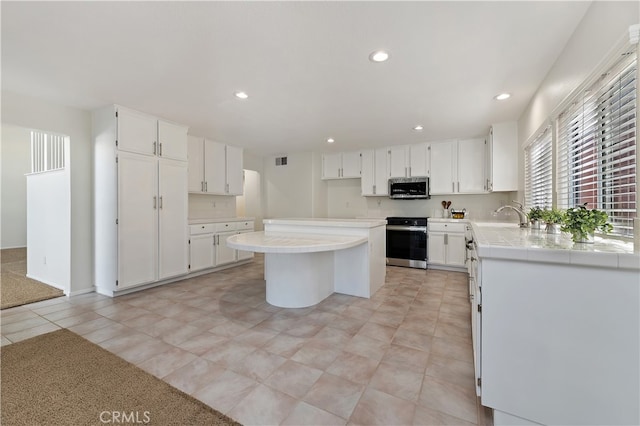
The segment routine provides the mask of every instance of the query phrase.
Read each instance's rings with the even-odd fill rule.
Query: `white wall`
[[[188,198],[189,202],[189,219],[227,218],[231,218],[236,217],[236,196],[193,194],[189,194]]]
[[[0,248],[5,248],[27,247],[27,207],[26,174],[30,172],[30,130],[26,128],[3,124],[1,130],[0,149],[1,171],[1,208],[0,212],[1,230]]]
[[[90,112],[51,103],[31,97],[2,91],[2,126],[11,125],[69,135],[70,141],[69,170],[71,175],[71,294],[92,290],[93,284],[92,259],[93,255],[92,242],[92,195],[91,191],[92,173],[92,146],[91,117]]]
[[[254,170],[250,170],[244,169],[244,175],[243,196],[236,196],[236,210],[238,217],[254,217],[255,230],[259,231],[263,230],[262,194],[262,181],[260,173]]]
[[[264,195],[266,203],[265,218],[277,218],[292,217],[307,218],[314,217],[314,196],[313,192],[314,166],[314,153],[297,153],[287,155],[288,161],[286,166],[275,166],[275,156],[264,157]]]

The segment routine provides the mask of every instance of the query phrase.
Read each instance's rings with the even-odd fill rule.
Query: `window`
[[[552,178],[553,174],[552,153],[552,143],[551,128],[547,127],[525,150],[525,205],[527,208],[536,207],[550,209],[552,206]]]
[[[589,208],[596,208],[606,211],[614,228],[613,234],[624,236],[633,236],[633,218],[636,213],[636,91],[637,59],[635,51],[623,54],[620,60],[558,116],[558,181],[557,190],[559,207],[564,208],[572,207],[586,203]]]
[[[38,131],[31,131],[31,172],[36,173],[48,171],[64,169],[65,165],[65,136],[56,135]]]

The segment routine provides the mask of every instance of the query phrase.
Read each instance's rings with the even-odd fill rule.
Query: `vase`
[[[587,234],[575,234],[573,235],[573,239],[574,243],[589,244],[593,244],[595,239],[594,238],[594,233],[591,233]]]
[[[531,220],[531,229],[534,230],[539,230],[541,229],[540,222],[539,220]]]
[[[552,223],[547,223],[545,228],[548,235],[549,234],[560,234],[561,232],[560,227],[561,229],[561,225],[560,224]]]

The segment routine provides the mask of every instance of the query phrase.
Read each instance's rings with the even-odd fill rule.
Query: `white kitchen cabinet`
[[[223,195],[241,195],[243,191],[243,156],[242,149],[202,138],[189,135],[188,139],[189,183],[188,192],[193,193],[201,193]]]
[[[419,177],[429,176],[429,144],[424,143],[414,145],[393,147],[389,148],[388,154],[389,154],[390,177]]]
[[[389,163],[388,148],[380,148],[373,150],[366,150],[362,151],[362,166],[361,187],[363,196],[388,196]]]
[[[237,234],[245,233],[254,232],[254,221],[245,221],[243,222],[237,222]],[[254,252],[251,251],[237,250],[237,260],[239,261],[251,259],[254,257]]]
[[[428,225],[428,262],[430,268],[435,268],[442,267],[454,269],[466,269],[466,254],[465,235],[466,227],[464,223],[442,222],[430,222]]]
[[[435,142],[430,144],[430,160],[431,164],[430,177],[430,191],[431,195],[444,194],[457,194],[482,193],[486,192],[485,171],[485,153],[486,147],[485,140],[481,138]]]
[[[228,246],[227,245],[226,240],[231,236],[236,235],[236,231],[230,231],[228,232],[220,232],[215,235],[216,241],[215,240],[216,250],[215,249],[216,257],[216,266],[222,265],[234,262],[236,261],[236,250]]]
[[[187,161],[187,136],[188,128],[184,126],[168,122],[164,120],[158,120],[158,156],[168,159],[172,159],[182,161]]]
[[[190,252],[189,250],[190,259],[189,263],[190,267],[190,272],[193,272],[214,267],[215,266],[214,233],[207,233],[203,234],[190,236]]]
[[[485,185],[488,191],[498,192],[501,191],[518,191],[518,135],[517,122],[506,122],[492,125],[488,138],[487,160],[486,165],[487,174]]]
[[[159,119],[115,105],[93,112],[94,150],[94,227],[95,279],[97,292],[111,296],[121,290],[156,282],[186,274],[188,269],[187,220],[188,210],[187,189],[187,162],[161,157],[158,143]],[[166,146],[174,146],[168,152],[173,156],[180,156],[178,147],[186,143],[186,127],[165,122],[170,130],[163,133],[163,154]]]
[[[361,161],[360,152],[343,152],[345,153],[325,154],[322,157],[322,179],[361,178]]]

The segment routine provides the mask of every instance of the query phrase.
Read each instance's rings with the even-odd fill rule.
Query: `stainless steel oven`
[[[427,249],[427,218],[393,217],[388,217],[386,229],[386,248],[387,264],[389,265],[410,267],[426,269],[428,256]]]

